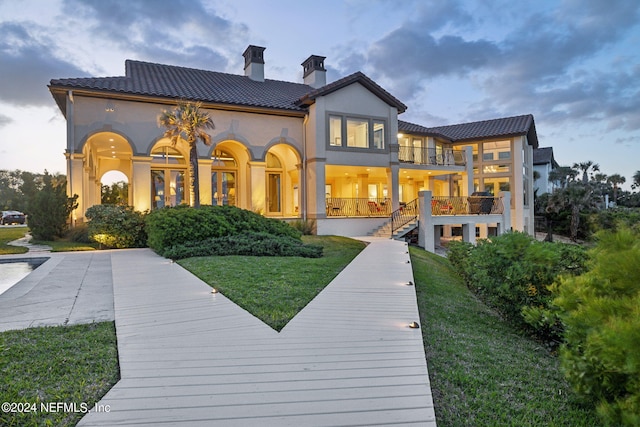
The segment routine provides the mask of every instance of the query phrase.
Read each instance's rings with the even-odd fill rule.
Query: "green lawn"
[[[516,333],[493,312],[475,298],[452,269],[447,259],[411,247],[411,253],[424,341],[438,426],[442,427],[479,426],[598,426],[598,418],[593,409],[581,407],[560,373],[558,359],[531,340]]]
[[[24,236],[29,229],[25,227],[10,227],[0,226],[0,255],[13,254],[21,254],[27,252],[27,248],[12,246],[6,244],[9,242],[18,239]]]
[[[0,333],[0,402],[28,403],[31,409],[38,409],[35,413],[20,413],[0,411],[0,426],[74,426],[84,414],[80,412],[84,403],[89,410],[119,379],[115,329],[113,321],[94,324],[70,326],[34,328]],[[40,404],[54,404],[58,402],[76,405],[78,412],[69,411],[53,412],[42,411]]]
[[[534,342],[516,333],[494,313],[473,296],[451,268],[447,260],[415,248],[410,248],[423,334],[438,425],[442,427],[475,426],[599,426],[594,409],[581,407],[559,372],[558,360]],[[38,328],[0,333],[0,400],[12,402],[49,402],[86,403],[90,406],[118,380],[116,337],[113,322],[99,324],[51,328]],[[304,242],[324,245],[325,256],[319,259],[252,257],[207,257],[187,259],[179,262],[278,331],[343,269],[363,248],[364,244],[347,238],[308,236]],[[71,426],[84,414],[63,413],[20,417],[14,414],[0,413],[0,426],[56,425]]]
[[[364,243],[346,238],[331,236],[303,236],[303,242],[322,245],[324,249],[323,258],[279,257],[229,256],[219,257],[198,257],[181,260],[179,263],[211,286],[217,289],[235,303],[253,314],[274,329],[279,331],[303,308],[364,248]]]

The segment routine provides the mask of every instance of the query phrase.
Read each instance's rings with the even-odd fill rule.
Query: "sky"
[[[425,126],[438,126],[533,113],[541,147],[553,147],[557,162],[566,165],[593,160],[605,174],[621,174],[628,182],[621,187],[629,189],[633,174],[640,169],[640,0],[541,0],[529,1],[493,0],[0,0],[0,169],[65,172],[66,122],[46,87],[53,78],[123,76],[126,58],[243,75],[243,50],[251,44],[265,47],[265,79],[302,82],[302,63],[310,54],[326,56],[327,83],[360,70],[409,107],[398,118]]]

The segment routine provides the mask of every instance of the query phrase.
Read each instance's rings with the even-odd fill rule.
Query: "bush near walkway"
[[[162,256],[167,256],[169,250],[175,246],[202,246],[209,239],[223,238],[229,236],[238,236],[248,233],[264,233],[274,236],[293,239],[300,241],[301,233],[283,221],[266,217],[250,211],[231,206],[202,206],[198,209],[185,206],[179,206],[152,211],[146,218],[146,228],[148,235],[148,245]]]
[[[561,308],[560,317],[565,325],[565,343],[561,349],[561,362],[566,375],[576,391],[596,404],[598,412],[608,425],[640,426],[640,231],[622,227],[616,232],[602,232],[597,235],[597,245],[591,252],[591,270],[581,276],[562,278],[554,304]]]
[[[540,242],[523,232],[511,232],[486,240],[480,240],[476,246],[463,242],[451,242],[450,247],[449,259],[457,268],[469,288],[516,326],[530,330],[553,348],[561,343],[562,326],[554,310],[550,309],[550,303],[554,297],[551,286],[560,274],[580,274],[585,270],[586,252],[580,246],[558,243]]]
[[[104,204],[106,205],[95,205],[87,209],[86,216],[89,219],[87,232],[90,240],[97,242],[109,248],[122,248],[145,247],[147,238],[145,230],[144,214],[134,210],[132,206],[112,205]]]

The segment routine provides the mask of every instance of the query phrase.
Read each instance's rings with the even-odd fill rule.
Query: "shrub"
[[[88,234],[90,239],[103,245],[110,248],[121,248],[146,247],[146,240],[144,214],[138,211],[134,211],[132,207],[119,205],[95,205],[86,210],[86,216],[89,220],[88,227]]]
[[[453,244],[450,248],[450,259],[465,280],[469,288],[477,294],[489,305],[500,312],[505,318],[517,327],[530,329],[540,338],[552,346],[556,346],[561,338],[562,327],[550,304],[554,297],[552,284],[560,274],[578,274],[584,271],[586,255],[583,249],[578,246],[558,243],[539,242],[527,234],[519,232],[512,232],[487,240],[482,240],[474,247],[468,244]]]
[[[559,315],[565,326],[565,343],[561,349],[561,364],[566,376],[577,392],[596,403],[598,412],[607,424],[635,426],[640,425],[640,232],[622,227],[616,232],[600,232],[597,236],[597,245],[591,252],[591,270],[580,276],[562,278],[554,304],[561,309]]]
[[[171,246],[202,241],[211,238],[240,234],[246,231],[263,232],[268,234],[291,237],[296,239],[300,238],[301,233],[282,221],[264,217],[256,213],[231,206],[202,206],[198,209],[185,206],[165,208],[150,212],[146,219],[149,246],[161,255]]]
[[[77,196],[67,197],[66,190],[66,180],[59,177],[53,177],[45,171],[43,178],[44,186],[33,197],[29,202],[30,209],[28,217],[28,224],[35,239],[48,241],[52,240],[56,237],[62,237],[68,227],[67,224],[70,214],[77,206]]]
[[[89,233],[87,224],[82,224],[74,227],[70,229],[65,233],[65,237],[71,242],[84,243],[93,243],[89,237]]]
[[[317,258],[322,257],[323,246],[315,245],[304,245],[300,240],[287,236],[277,236],[262,232],[253,232],[249,231],[244,233],[210,238],[200,241],[189,242],[172,246],[164,251],[164,256],[173,259],[179,259],[197,256],[214,256],[237,255],[264,256],[297,256],[311,258]]]
[[[297,230],[303,235],[313,235],[316,231],[316,221],[313,219],[309,219],[305,220],[296,220],[289,223],[291,227]]]

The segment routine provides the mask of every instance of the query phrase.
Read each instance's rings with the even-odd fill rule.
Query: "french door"
[[[282,174],[278,172],[274,173],[269,171],[267,174],[267,213],[272,214],[282,214],[282,199],[281,188]]]
[[[186,172],[183,170],[169,169],[151,169],[151,187],[152,208],[155,209],[167,206],[176,206],[184,203],[188,203],[186,188]]]
[[[236,174],[232,171],[213,171],[211,180],[212,190],[212,204],[220,206],[226,205],[235,206],[236,204]]]

